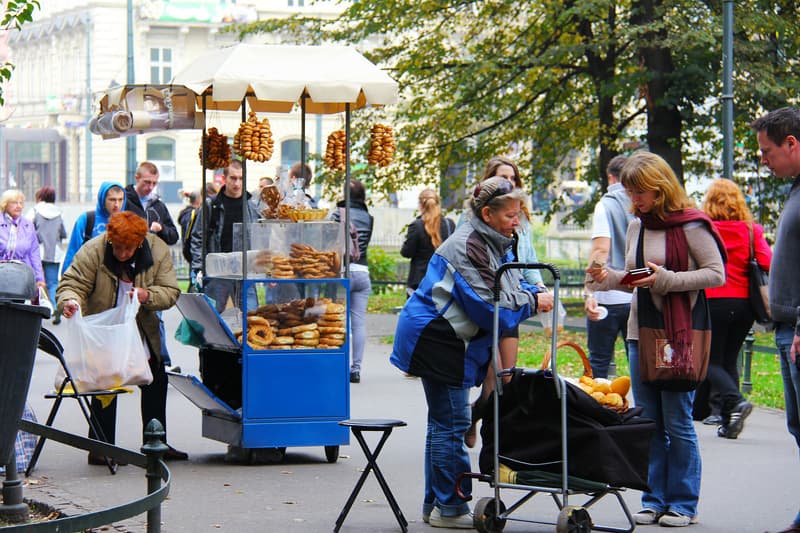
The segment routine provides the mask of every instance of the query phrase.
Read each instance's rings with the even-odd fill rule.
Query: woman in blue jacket
[[[421,378],[428,406],[428,423],[425,450],[425,486],[422,519],[433,527],[472,528],[472,517],[468,506],[456,493],[456,479],[459,474],[470,470],[470,462],[463,438],[471,422],[469,399],[469,389],[482,383],[490,361],[494,307],[492,289],[496,270],[503,264],[512,260],[512,236],[518,224],[523,194],[504,178],[489,178],[477,186],[473,194],[472,217],[438,248],[429,262],[427,274],[400,313],[390,362],[404,372]],[[552,294],[539,293],[539,288],[525,281],[518,270],[508,270],[502,275],[499,299],[499,332],[511,330],[538,310],[546,311],[552,308]],[[466,494],[471,494],[471,482],[463,479],[460,489]]]

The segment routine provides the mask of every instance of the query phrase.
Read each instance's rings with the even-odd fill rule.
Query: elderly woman
[[[0,260],[18,260],[30,266],[33,270],[37,286],[46,288],[40,253],[39,242],[33,222],[22,216],[25,199],[24,194],[20,191],[13,188],[4,192],[0,197],[0,208],[2,215],[0,222]]]
[[[512,260],[513,234],[518,225],[524,194],[504,178],[494,177],[480,183],[473,193],[472,216],[439,247],[431,258],[426,275],[401,312],[390,362],[405,373],[420,377],[428,406],[428,422],[425,449],[425,486],[422,512],[424,521],[434,527],[455,528],[472,528],[472,516],[466,503],[456,493],[456,479],[459,474],[470,470],[470,462],[463,436],[471,424],[469,389],[482,384],[491,358],[494,300],[492,292],[495,273],[501,265]],[[539,292],[539,288],[523,280],[520,270],[508,270],[502,275],[499,305],[499,333],[510,330],[536,312],[552,310],[553,299],[551,294]],[[471,482],[463,479],[460,489],[466,494],[471,494]]]
[[[692,347],[691,330],[692,313],[701,290],[722,285],[725,280],[725,247],[710,218],[695,207],[666,161],[658,155],[648,152],[637,152],[631,156],[621,169],[620,181],[630,197],[635,218],[628,227],[626,238],[625,268],[631,270],[637,266],[637,251],[653,273],[634,281],[625,282],[625,272],[606,268],[589,268],[587,286],[593,290],[634,290],[628,325],[628,342],[631,380],[636,405],[643,407],[643,415],[656,421],[656,430],[651,440],[648,479],[650,490],[642,493],[642,509],[633,516],[637,524],[656,524],[669,527],[683,527],[697,523],[697,517],[701,475],[701,457],[692,418],[693,390],[687,392],[666,390],[641,380],[640,368],[648,355],[655,360],[655,354],[640,353],[640,324],[653,315],[652,307],[662,312],[667,339],[677,361],[685,361],[694,349],[701,350],[701,346]]]
[[[149,233],[146,221],[132,212],[118,212],[111,215],[105,232],[85,243],[78,251],[70,267],[64,274],[57,292],[58,306],[67,320],[80,308],[85,317],[121,305],[124,297],[135,296],[141,304],[136,320],[148,353],[153,382],[141,387],[141,416],[143,429],[152,418],[158,419],[166,431],[167,380],[161,350],[162,342],[157,311],[168,309],[175,304],[180,293],[169,248],[156,234]],[[102,430],[107,441],[113,443],[115,439],[116,411],[116,399],[104,409],[100,402],[92,399],[92,417]],[[187,454],[170,447],[163,457],[167,460],[186,459]],[[105,458],[89,454],[89,464],[106,465]],[[96,438],[90,431],[90,437]]]

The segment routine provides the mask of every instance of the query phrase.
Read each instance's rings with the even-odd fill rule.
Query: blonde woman
[[[407,292],[409,296],[415,291],[424,277],[430,259],[436,249],[455,230],[455,223],[451,220],[442,216],[439,196],[433,189],[427,188],[419,194],[419,210],[420,214],[408,227],[407,234],[401,249],[401,256],[411,259],[409,272],[407,280]]]
[[[41,260],[39,242],[33,222],[22,216],[25,200],[24,194],[20,190],[11,189],[4,192],[0,197],[0,208],[2,215],[0,222],[0,260],[18,260],[30,266],[33,270],[37,286],[46,288]]]
[[[655,524],[671,527],[684,527],[697,522],[701,474],[701,457],[692,417],[694,391],[682,392],[666,390],[642,381],[640,374],[640,360],[639,337],[639,322],[651,316],[653,306],[662,313],[666,334],[676,365],[685,364],[692,351],[692,312],[701,290],[722,285],[725,280],[725,247],[709,217],[695,207],[667,162],[658,155],[648,152],[637,152],[631,156],[621,169],[620,180],[631,199],[633,214],[637,217],[629,225],[626,237],[625,270],[633,270],[637,265],[637,252],[641,253],[644,264],[652,270],[652,274],[623,284],[625,271],[606,268],[590,268],[586,271],[593,280],[586,285],[591,290],[633,290],[627,333],[631,381],[636,405],[644,408],[643,416],[656,421],[656,431],[651,439],[648,484],[651,490],[641,493],[642,509],[632,516],[638,525]]]

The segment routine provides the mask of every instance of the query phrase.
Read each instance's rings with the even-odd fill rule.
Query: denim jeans
[[[630,304],[617,304],[604,306],[608,309],[608,315],[605,319],[598,321],[587,320],[587,339],[593,378],[607,378],[610,365],[614,358],[614,348],[618,335],[622,336],[624,342],[627,337],[627,326],[630,308]]]
[[[360,372],[365,348],[366,338],[366,318],[368,301],[371,291],[371,283],[368,271],[350,271],[350,303],[351,329],[352,333],[351,340],[352,361],[351,366],[351,372]]]
[[[641,382],[639,371],[639,356],[638,341],[629,341],[629,356],[632,387],[636,404],[644,409],[642,416],[653,419],[656,424],[656,429],[651,439],[648,484],[651,490],[642,494],[642,507],[661,513],[672,511],[691,517],[696,515],[701,483],[701,459],[692,416],[694,391],[686,392],[663,391]]]
[[[49,299],[52,304],[55,308],[56,298],[56,292],[58,285],[59,277],[60,263],[42,261],[43,271]]]
[[[429,515],[435,506],[439,508],[442,516],[458,516],[470,512],[469,505],[456,494],[456,479],[461,473],[471,471],[470,460],[464,441],[464,435],[471,423],[471,417],[469,399],[469,389],[447,385],[437,381],[421,378],[428,407],[427,427],[425,447],[425,484],[423,508],[423,515]],[[464,479],[461,484],[461,490],[466,496],[472,493],[472,480]]]
[[[797,365],[791,362],[789,355],[794,336],[794,327],[787,324],[777,323],[775,331],[775,342],[780,354],[780,366],[784,389],[785,411],[787,428],[789,432],[795,439],[800,448],[800,372]]]

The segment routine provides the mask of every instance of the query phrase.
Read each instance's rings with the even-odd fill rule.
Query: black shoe
[[[727,438],[728,428],[724,425],[720,425],[717,429],[717,433],[718,437],[725,438]]]
[[[723,421],[721,416],[719,415],[711,415],[707,417],[701,422],[705,425],[718,425],[722,424]]]
[[[180,451],[176,449],[171,446],[168,446],[168,450],[164,453],[163,460],[166,461],[183,461],[188,460],[188,455],[186,452]]]
[[[360,383],[360,372],[356,371],[351,371],[350,374],[350,383]]]
[[[744,421],[751,413],[753,409],[753,405],[746,401],[742,401],[736,406],[735,410],[731,412],[729,422],[727,425],[726,438],[732,439],[736,439],[744,428]]]

